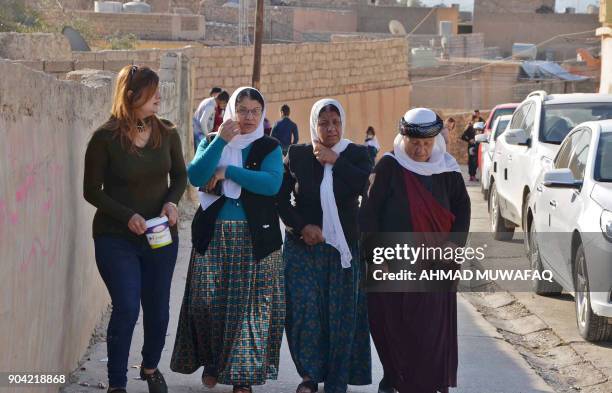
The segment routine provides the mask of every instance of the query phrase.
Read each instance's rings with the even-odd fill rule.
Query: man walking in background
[[[289,106],[285,104],[281,108],[281,115],[282,119],[277,122],[272,129],[271,136],[279,140],[282,149],[283,155],[286,155],[288,149],[290,145],[298,143],[299,138],[298,129],[297,125],[289,118],[290,112]]]

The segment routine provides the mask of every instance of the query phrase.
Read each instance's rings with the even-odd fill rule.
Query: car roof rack
[[[546,91],[542,90],[538,90],[532,92],[527,95],[527,98],[538,96],[539,96],[543,99],[541,100],[546,100],[548,95]]]

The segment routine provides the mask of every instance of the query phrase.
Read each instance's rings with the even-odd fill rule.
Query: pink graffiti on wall
[[[35,162],[26,166],[22,181],[18,185],[14,194],[14,211],[10,210],[6,201],[0,200],[0,228],[5,228],[9,222],[12,226],[20,223],[28,228],[27,233],[17,233],[17,236],[32,237],[18,266],[21,273],[27,272],[37,261],[44,263],[49,267],[54,266],[57,262],[62,243],[64,216],[60,187],[63,183],[63,167],[48,159]],[[0,230],[0,244],[6,238],[7,233]]]

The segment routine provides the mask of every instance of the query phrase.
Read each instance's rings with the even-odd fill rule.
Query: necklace
[[[139,133],[141,133],[145,131],[145,124],[141,121],[139,120],[137,123],[136,127],[137,127]]]

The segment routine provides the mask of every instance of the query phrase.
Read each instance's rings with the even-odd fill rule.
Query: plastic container
[[[160,248],[168,245],[172,243],[172,239],[167,216],[162,217],[157,217],[146,221],[147,229],[145,233],[148,241],[152,249]]]

